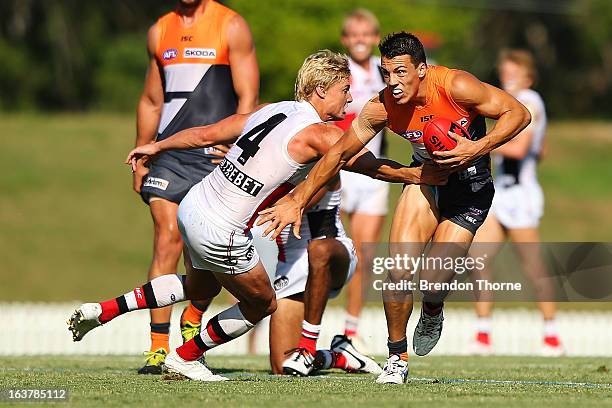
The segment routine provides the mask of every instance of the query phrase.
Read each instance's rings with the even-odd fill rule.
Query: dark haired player
[[[524,106],[504,91],[482,82],[469,73],[440,66],[428,66],[422,44],[413,34],[401,32],[387,36],[379,46],[382,57],[381,65],[386,87],[379,95],[369,101],[344,135],[315,166],[307,179],[274,207],[262,212],[260,223],[272,221],[267,230],[275,229],[274,238],[287,224],[294,223],[294,234],[299,235],[301,215],[310,198],[338,172],[342,166],[366,144],[373,136],[386,127],[401,135],[412,143],[415,161],[422,163],[432,159],[441,166],[456,169],[445,186],[410,185],[405,187],[396,209],[390,235],[390,243],[399,243],[391,247],[391,255],[399,251],[410,256],[420,257],[426,244],[433,241],[428,257],[464,257],[476,231],[483,222],[489,210],[494,192],[490,170],[489,152],[512,138],[530,123],[530,114]],[[404,383],[408,373],[406,326],[413,307],[412,293],[386,294],[383,299],[389,334],[389,357],[383,372],[376,380],[380,383]],[[422,356],[428,354],[438,341],[442,328],[444,291],[423,291],[424,300],[419,321],[414,333],[413,346],[415,353]],[[435,117],[445,117],[468,128],[472,140],[448,134],[458,142],[456,148],[447,152],[437,152],[435,157],[430,158],[422,142],[422,133],[425,123]],[[394,281],[413,278],[410,271],[392,271],[389,278]],[[497,119],[496,126],[486,135],[484,117]],[[421,280],[441,272],[422,269]],[[453,277],[435,276],[436,282],[446,282]]]

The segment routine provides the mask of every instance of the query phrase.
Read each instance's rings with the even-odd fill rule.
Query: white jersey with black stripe
[[[525,130],[533,132],[531,142],[526,156],[522,160],[513,159],[497,155],[494,162],[496,169],[496,188],[503,188],[518,184],[538,184],[536,168],[539,157],[540,156],[546,132],[547,120],[544,102],[540,96],[536,91],[529,89],[524,89],[514,95],[516,99],[526,106],[530,112],[532,117],[532,122]]]
[[[351,87],[350,89],[353,100],[347,107],[347,118],[353,119],[357,117],[366,103],[386,86],[380,71],[380,58],[372,56],[369,60],[369,69],[365,69],[351,58],[349,58],[349,66],[351,74]],[[385,156],[384,146],[385,142],[382,130],[370,140],[365,147],[377,157]]]
[[[317,112],[308,102],[285,101],[265,106],[250,116],[240,137],[216,169],[197,185],[197,198],[201,208],[210,221],[223,228],[247,230],[253,225],[259,211],[283,196],[304,179],[313,164],[301,164],[294,161],[288,153],[288,143],[299,132],[310,125],[322,122]]]

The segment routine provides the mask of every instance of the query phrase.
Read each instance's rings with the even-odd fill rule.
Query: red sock
[[[350,338],[353,338],[357,336],[357,334],[356,330],[346,329],[345,327],[344,335]]]
[[[552,347],[559,347],[560,345],[560,341],[558,337],[559,336],[547,336],[545,337],[544,338],[544,343]]]
[[[193,338],[182,345],[176,349],[177,354],[182,358],[187,361],[194,361],[198,359],[203,355],[205,350],[198,345],[195,339],[200,339],[199,335]]]
[[[316,353],[316,346],[317,338],[308,337],[306,337],[311,335],[309,332],[305,337],[304,331],[302,331],[302,335],[299,343],[298,348],[302,348],[307,350],[311,355],[315,355]]]
[[[105,323],[120,315],[119,307],[118,303],[116,299],[110,299],[112,300],[105,301],[100,303],[102,309],[102,313],[99,317],[100,323]]]
[[[490,340],[489,333],[485,332],[478,332],[476,338],[477,342],[480,343],[488,345],[490,345]]]
[[[332,351],[333,361],[333,368],[347,369],[348,367],[348,362],[345,356],[341,353]]]
[[[304,320],[302,324],[302,333],[298,347],[305,349],[314,356],[316,353],[316,345],[317,341],[320,331],[320,325],[315,325],[311,324]]]

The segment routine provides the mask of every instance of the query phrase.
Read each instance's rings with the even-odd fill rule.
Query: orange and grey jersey
[[[485,136],[486,132],[485,118],[473,110],[468,111],[454,100],[451,93],[451,83],[453,70],[442,66],[429,66],[426,75],[426,100],[424,106],[419,106],[414,103],[400,105],[396,104],[388,86],[383,92],[383,100],[388,116],[388,127],[393,131],[412,143],[413,158],[420,162],[430,160],[429,154],[425,148],[423,141],[423,131],[427,122],[435,118],[445,118],[466,128],[472,141],[478,140]],[[475,160],[469,168],[461,172],[457,173],[460,180],[487,180],[491,178],[490,163],[490,158],[488,154]]]
[[[155,56],[158,64],[163,69],[164,102],[158,132],[157,141],[162,140],[184,129],[214,123],[235,113],[237,106],[237,97],[234,90],[229,61],[229,52],[226,38],[227,24],[237,13],[213,1],[208,4],[204,11],[191,26],[185,26],[180,15],[174,11],[162,16],[157,23],[159,35]],[[167,160],[187,164],[197,163],[209,167],[211,172],[215,167],[210,160],[216,158],[207,154],[206,148],[164,152],[157,161]]]

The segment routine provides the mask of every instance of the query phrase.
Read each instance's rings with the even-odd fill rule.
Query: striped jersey
[[[184,129],[214,123],[235,113],[237,108],[238,100],[234,90],[229,63],[229,50],[226,37],[227,24],[237,13],[213,1],[205,7],[203,12],[191,26],[185,26],[181,17],[175,10],[158,19],[157,26],[159,35],[155,57],[163,72],[164,102],[159,125],[157,140],[162,140]],[[216,167],[209,160],[216,158],[207,154],[207,148],[170,151],[161,154],[158,161],[171,160],[187,164],[197,163],[208,167],[210,172]]]

